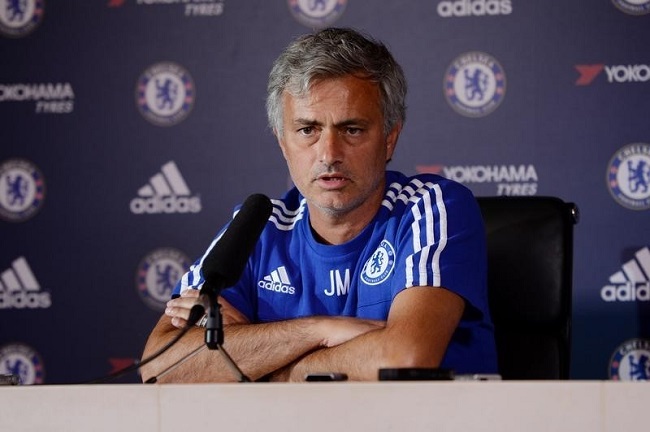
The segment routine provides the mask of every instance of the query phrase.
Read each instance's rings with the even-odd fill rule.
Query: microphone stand
[[[200,293],[208,300],[207,311],[205,308],[205,304],[199,309],[192,308],[187,326],[183,329],[182,334],[186,333],[189,329],[193,327],[202,315],[200,311],[204,310],[207,316],[205,327],[205,344],[199,346],[165,369],[157,375],[150,377],[144,384],[152,384],[157,382],[161,378],[168,374],[206,348],[220,351],[228,367],[233,371],[239,382],[252,382],[241,370],[223,347],[224,338],[223,321],[220,309],[221,307],[217,300],[219,290],[212,284],[206,281]]]
[[[217,291],[211,284],[207,289],[209,292],[209,306],[207,312],[207,319],[205,329],[205,343],[209,350],[219,350],[229,368],[233,371],[239,382],[251,382],[250,378],[245,375],[223,347],[224,340],[223,321],[221,311],[221,306],[217,300]]]

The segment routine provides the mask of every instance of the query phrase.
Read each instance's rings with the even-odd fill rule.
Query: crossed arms
[[[223,298],[219,298],[224,324],[224,348],[244,373],[254,381],[266,377],[273,381],[303,381],[306,374],[320,372],[344,372],[352,380],[376,380],[379,368],[398,367],[438,367],[462,315],[465,304],[461,297],[443,288],[423,287],[412,287],[401,292],[394,298],[386,322],[346,317],[317,316],[267,323],[252,324]],[[236,378],[217,350],[203,350],[198,354],[169,373],[159,378],[159,382],[233,382]],[[143,358],[150,356],[174,337],[179,328],[184,326],[198,294],[197,290],[185,290],[182,296],[169,302],[166,310],[150,335],[144,350]],[[190,330],[177,344],[157,359],[141,368],[143,382],[155,376],[204,343],[204,329],[197,327]]]

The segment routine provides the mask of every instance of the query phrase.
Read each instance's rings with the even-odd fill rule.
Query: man
[[[274,210],[238,284],[221,292],[220,302],[224,319],[224,347],[245,375],[254,380],[302,381],[309,372],[344,372],[351,380],[377,380],[379,368],[446,367],[461,373],[496,373],[496,354],[487,303],[484,231],[479,209],[471,193],[459,184],[432,174],[410,177],[386,170],[405,119],[406,82],[402,71],[385,46],[350,29],[328,29],[296,39],[276,61],[270,74],[267,102],[268,118],[296,186],[280,200],[273,200]],[[200,259],[180,281],[173,299],[150,336],[144,352],[145,358],[169,342],[185,324],[203,281]],[[236,378],[217,351],[204,350],[166,375],[159,381],[183,382],[229,381]],[[154,377],[203,344],[203,329],[196,327],[166,354],[141,369],[144,380]]]

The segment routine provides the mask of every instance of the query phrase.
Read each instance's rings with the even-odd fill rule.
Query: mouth
[[[337,173],[321,175],[316,178],[316,182],[326,189],[337,189],[342,187],[350,181],[348,178],[341,174]]]

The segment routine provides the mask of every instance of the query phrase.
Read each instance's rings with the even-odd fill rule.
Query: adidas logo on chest
[[[258,287],[269,291],[273,291],[279,293],[294,295],[296,291],[295,287],[291,283],[285,267],[281,266],[264,277],[262,280],[258,281]]]

